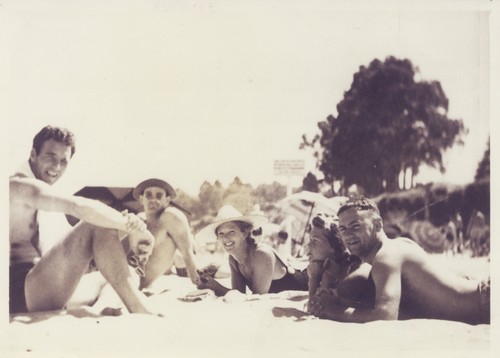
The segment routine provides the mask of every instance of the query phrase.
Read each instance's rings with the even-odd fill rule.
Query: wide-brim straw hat
[[[164,189],[169,197],[173,199],[177,196],[177,192],[175,190],[170,184],[163,180],[155,178],[152,178],[145,180],[140,183],[134,188],[133,193],[133,197],[137,200],[139,200],[140,195],[144,194],[144,190],[150,187],[158,187]]]
[[[195,236],[196,240],[199,240],[205,242],[214,241],[217,239],[216,232],[217,227],[225,223],[235,221],[240,221],[252,224],[254,230],[255,229],[268,222],[269,220],[266,216],[253,214],[248,215],[244,215],[232,206],[230,205],[225,205],[219,209],[218,213],[213,223],[209,224],[198,232]]]

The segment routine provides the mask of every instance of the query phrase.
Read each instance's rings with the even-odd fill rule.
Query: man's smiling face
[[[64,173],[68,165],[71,158],[71,146],[68,146],[53,139],[50,139],[42,144],[42,145],[38,154],[35,149],[32,149],[30,156],[30,160],[31,168],[36,178],[45,182],[51,185],[55,183]]]
[[[339,229],[342,240],[351,253],[363,258],[370,253],[376,244],[377,230],[377,224],[376,220],[368,210],[359,210],[355,208],[351,208],[339,214]]]

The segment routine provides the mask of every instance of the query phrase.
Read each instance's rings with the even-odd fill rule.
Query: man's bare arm
[[[334,304],[328,304],[329,298],[324,296],[314,297],[311,303],[313,311],[320,317],[338,321],[363,323],[378,320],[394,320],[398,319],[401,294],[401,274],[400,265],[393,262],[380,261],[373,264],[371,273],[374,281],[376,293],[374,308],[347,308]]]
[[[127,232],[144,231],[146,227],[142,221],[134,216],[130,215],[124,215],[108,206],[98,201],[70,195],[64,194],[44,182],[30,178],[10,178],[10,201],[23,203],[33,209],[64,213],[76,217],[81,220],[100,227],[115,229]]]
[[[201,282],[198,272],[194,256],[192,241],[192,235],[190,231],[189,225],[186,220],[184,220],[173,213],[165,210],[160,217],[160,225],[166,229],[167,234],[171,237],[184,260],[190,279],[195,285],[199,285]]]

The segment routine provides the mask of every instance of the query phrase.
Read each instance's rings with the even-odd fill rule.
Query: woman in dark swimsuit
[[[257,215],[243,215],[237,210],[228,204],[220,209],[214,223],[207,226],[196,235],[199,238],[210,236],[220,241],[224,249],[229,255],[232,289],[245,294],[247,286],[253,294],[275,293],[287,290],[308,290],[306,272],[297,271],[287,265],[269,245],[262,243],[257,243],[251,235],[253,229],[257,228],[269,220],[265,216]],[[230,289],[221,285],[209,275],[202,275],[202,284],[198,288],[208,288],[214,290],[217,296],[224,296]]]

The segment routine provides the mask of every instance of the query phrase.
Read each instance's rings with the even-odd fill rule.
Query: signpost
[[[305,160],[274,160],[274,176],[287,176],[288,180],[287,187],[287,196],[291,196],[291,176],[303,176],[305,167]]]

